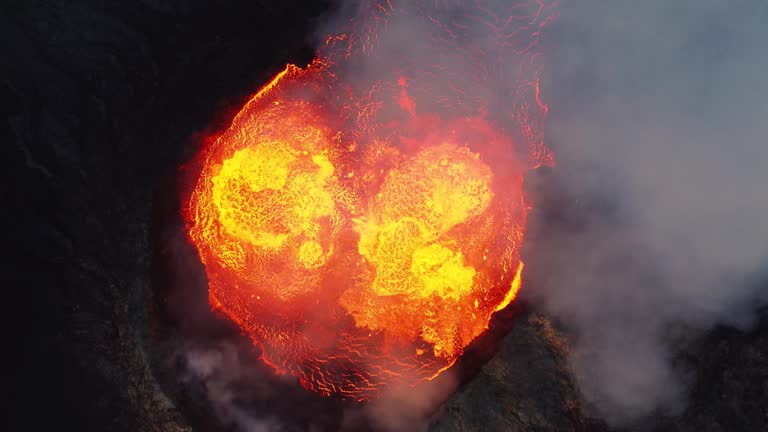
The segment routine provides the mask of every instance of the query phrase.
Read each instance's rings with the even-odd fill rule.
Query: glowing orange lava
[[[527,105],[517,100],[508,113],[520,129],[513,140],[488,113],[489,101],[456,103],[435,99],[429,87],[435,83],[410,69],[411,75],[396,73],[365,83],[350,84],[340,76],[341,64],[375,49],[365,29],[357,39],[343,35],[331,37],[316,61],[304,69],[290,65],[243,107],[227,130],[201,153],[202,169],[186,209],[190,236],[207,271],[211,305],[228,315],[262,347],[262,358],[280,372],[295,375],[306,388],[325,394],[366,400],[393,383],[414,384],[434,377],[454,363],[465,347],[487,329],[492,314],[512,302],[520,288],[523,265],[519,255],[529,205],[523,195],[523,174],[527,169],[550,160],[532,118],[542,119],[547,110],[540,97],[537,74],[525,82],[533,102]],[[519,53],[521,69],[532,63],[533,51]],[[548,16],[534,16],[529,26],[539,30]],[[397,13],[387,2],[377,13]]]

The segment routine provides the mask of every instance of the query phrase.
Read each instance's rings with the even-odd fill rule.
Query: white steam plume
[[[604,1],[562,2],[559,20],[547,42],[549,98],[552,110],[546,130],[558,160],[557,175],[570,198],[610,205],[610,212],[588,216],[581,229],[555,234],[541,247],[530,245],[545,267],[544,283],[527,293],[576,333],[574,364],[581,387],[598,412],[614,424],[623,424],[655,410],[681,407],[685,388],[682,376],[671,367],[670,330],[677,324],[704,330],[719,323],[748,327],[758,305],[767,300],[764,278],[768,260],[768,91],[765,80],[768,75],[768,3],[761,1]]]

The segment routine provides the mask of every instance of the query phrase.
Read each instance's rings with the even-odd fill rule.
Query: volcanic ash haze
[[[545,89],[551,89],[552,109],[547,128],[548,141],[558,158],[555,173],[565,191],[565,208],[577,209],[584,219],[578,228],[552,232],[531,241],[531,250],[544,267],[537,275],[547,282],[523,292],[576,333],[573,362],[582,389],[601,415],[620,425],[659,408],[664,411],[685,406],[685,372],[672,368],[675,350],[671,331],[681,326],[703,331],[719,323],[748,327],[757,308],[766,301],[766,264],[768,256],[768,87],[764,84],[768,73],[768,3],[761,1],[634,1],[600,2],[562,2],[559,20],[548,35]]]

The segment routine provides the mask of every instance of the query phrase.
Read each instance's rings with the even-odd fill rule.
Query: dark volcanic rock
[[[748,331],[741,331],[735,328],[719,327],[704,337],[682,355],[686,369],[695,371],[695,381],[689,395],[689,404],[679,417],[661,419],[654,430],[660,431],[709,431],[713,432],[738,431],[768,431],[768,313],[763,313],[756,328]]]
[[[568,352],[566,342],[547,319],[536,313],[528,313],[518,318],[512,330],[504,339],[497,354],[484,365],[478,375],[465,385],[445,404],[429,430],[434,431],[568,431],[585,430],[588,421],[583,415],[579,393],[569,371],[567,356]]]

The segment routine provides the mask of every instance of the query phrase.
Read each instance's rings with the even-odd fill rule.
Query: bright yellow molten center
[[[484,211],[492,199],[490,169],[467,149],[448,145],[444,145],[422,150],[405,168],[391,171],[373,205],[367,223],[358,227],[360,234],[359,251],[377,270],[373,285],[374,292],[380,296],[404,294],[427,298],[435,295],[456,300],[471,291],[475,269],[465,264],[462,254],[454,250],[450,244],[440,244],[440,238],[455,226]]]
[[[402,303],[411,310],[404,309],[403,315],[414,313],[430,315],[430,310],[420,310],[415,300],[453,303],[457,308],[474,292],[476,269],[467,263],[455,239],[448,235],[453,228],[483,213],[488,207],[493,197],[490,189],[492,174],[490,168],[466,148],[446,144],[421,150],[407,165],[390,172],[373,202],[366,219],[358,221],[356,227],[360,235],[358,251],[376,269],[371,288],[377,296],[405,296]],[[440,356],[452,356],[462,347],[453,340],[456,322],[441,328],[441,322],[429,319],[414,323],[415,327],[408,329],[409,317],[369,310],[353,312],[357,325],[372,328],[398,328],[418,334],[426,341],[435,345],[434,354]],[[462,314],[447,314],[459,319]]]
[[[213,177],[213,199],[219,214],[219,221],[226,232],[248,243],[266,250],[280,250],[290,237],[303,236],[311,240],[303,244],[300,250],[302,263],[311,266],[316,264],[324,253],[315,236],[319,230],[318,221],[320,217],[331,215],[335,207],[331,194],[325,189],[327,179],[335,171],[325,155],[319,154],[310,156],[314,167],[307,164],[307,158],[278,141],[237,151],[231,158],[224,161],[218,174]]]

